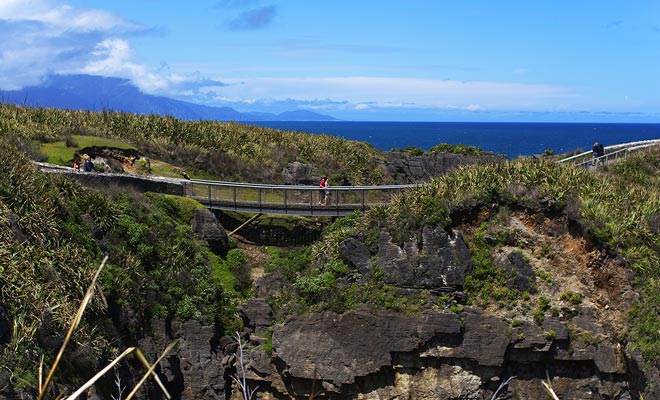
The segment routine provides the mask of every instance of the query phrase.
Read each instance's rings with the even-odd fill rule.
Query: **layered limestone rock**
[[[388,152],[384,165],[386,175],[396,182],[412,183],[425,181],[433,177],[443,175],[461,165],[499,161],[504,160],[504,156],[492,154],[486,154],[478,157],[474,156],[466,156],[459,154],[441,152],[421,155],[422,156],[411,156],[404,153],[396,152]]]
[[[447,286],[462,287],[465,277],[472,269],[472,263],[469,251],[460,233],[451,235],[441,230],[426,227],[423,230],[421,247],[414,241],[410,241],[401,246],[394,243],[389,232],[382,230],[378,239],[376,256],[383,275],[384,282],[402,288],[432,289]],[[366,276],[371,272],[371,254],[365,244],[354,238],[350,238],[340,244],[340,254],[347,264]]]
[[[255,294],[262,297],[249,299],[238,310],[244,327],[240,338],[247,344],[244,362],[249,386],[256,389],[260,399],[350,399],[489,399],[504,382],[513,378],[502,390],[510,398],[533,399],[548,397],[541,383],[549,378],[560,399],[599,399],[622,400],[639,398],[641,390],[647,390],[647,397],[659,392],[657,367],[643,362],[639,354],[623,346],[622,334],[613,331],[608,310],[588,300],[578,304],[554,303],[558,306],[537,319],[531,311],[536,302],[529,304],[526,312],[507,316],[506,309],[467,307],[451,312],[442,304],[432,304],[420,314],[408,315],[363,307],[340,314],[328,311],[289,316],[281,323],[265,299],[291,288],[279,271],[274,271],[255,282]],[[425,226],[419,236],[400,245],[386,229],[368,243],[360,234],[340,242],[338,252],[351,270],[349,277],[365,279],[379,270],[385,283],[401,290],[430,292],[462,289],[465,278],[474,268],[463,234]],[[241,368],[235,337],[215,338],[213,327],[194,322],[168,323],[155,321],[152,325],[152,336],[139,342],[152,360],[170,340],[181,340],[177,355],[166,359],[161,371],[175,398],[241,398],[230,377],[238,375]],[[509,289],[524,292],[542,284],[535,261],[518,248],[506,246],[495,251],[492,263],[512,278],[506,283]],[[557,283],[558,290],[565,291],[564,283],[576,285],[575,276],[567,267],[567,276]],[[157,390],[152,386],[147,396],[157,397]],[[532,241],[529,231],[523,240]]]
[[[605,341],[584,343],[584,331],[576,335],[570,324],[557,318],[548,318],[541,327],[532,322],[524,322],[515,328],[508,322],[495,315],[488,315],[472,309],[460,314],[447,312],[427,311],[418,316],[412,316],[372,311],[364,308],[340,314],[328,312],[308,314],[290,318],[274,327],[272,357],[268,357],[260,347],[253,350],[250,364],[252,381],[272,398],[296,398],[313,394],[318,398],[349,399],[413,398],[418,399],[482,399],[492,395],[502,381],[513,376],[517,377],[509,384],[511,393],[517,393],[523,398],[544,398],[545,394],[541,383],[548,373],[560,398],[598,399],[603,397],[612,399],[631,398],[626,357],[621,346]],[[588,309],[574,318],[585,330],[588,326],[594,336],[600,328]],[[546,334],[551,328],[556,334],[551,337]]]

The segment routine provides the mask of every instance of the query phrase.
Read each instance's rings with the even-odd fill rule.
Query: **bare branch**
[[[495,392],[491,398],[491,400],[498,400],[500,399],[499,394],[500,391],[509,384],[512,380],[516,378],[516,376],[512,376],[500,384],[498,388]]]
[[[238,365],[240,369],[241,375],[240,379],[235,376],[231,376],[232,380],[237,383],[241,390],[243,398],[243,400],[251,400],[256,392],[258,387],[250,389],[247,382],[246,363],[244,357],[244,352],[246,344],[242,343],[239,332],[236,332],[236,339],[238,343],[238,348],[237,352],[238,360]]]

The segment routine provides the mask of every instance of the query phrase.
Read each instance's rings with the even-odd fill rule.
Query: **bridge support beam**
[[[228,234],[229,238],[230,237],[244,227],[248,225],[252,222],[264,214],[258,213],[260,214],[256,214],[242,224],[237,228]]]

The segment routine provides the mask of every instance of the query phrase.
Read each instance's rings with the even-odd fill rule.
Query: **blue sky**
[[[158,0],[0,0],[0,89],[9,90],[41,83],[48,74],[83,73],[129,79],[145,92],[213,106],[229,106],[241,111],[281,112],[298,109],[310,110],[348,120],[509,121],[533,121],[660,122],[660,1],[506,1],[479,0],[465,1],[423,0],[414,1],[210,0],[180,1]]]

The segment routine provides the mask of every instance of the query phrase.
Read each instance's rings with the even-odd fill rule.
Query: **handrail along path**
[[[655,146],[660,146],[660,139],[656,139],[652,140],[646,140],[613,145],[605,147],[605,154],[600,157],[594,157],[592,151],[588,151],[565,158],[558,161],[560,163],[570,163],[580,167],[593,168],[606,165],[618,159],[626,158],[629,153]]]
[[[324,205],[324,197],[319,187],[311,185],[282,185],[243,183],[192,179],[185,181],[186,196],[195,199],[209,208],[214,209],[277,214],[286,214],[314,216],[342,216],[356,210],[365,210],[374,206],[390,204],[394,195],[418,185],[413,184],[403,185],[335,186],[330,187],[331,194]]]
[[[229,210],[262,214],[284,214],[308,216],[342,216],[357,210],[365,210],[378,205],[388,205],[396,194],[418,185],[417,184],[358,186],[333,186],[329,188],[331,193],[325,204],[321,188],[315,185],[280,185],[233,182],[193,179],[185,179],[115,173],[98,173],[76,172],[70,167],[44,163],[36,163],[42,171],[71,175],[91,185],[102,185],[112,183],[137,188],[141,191],[151,191],[180,195],[194,199],[210,209]]]
[[[313,185],[280,185],[230,182],[195,179],[183,179],[108,173],[75,173],[74,168],[42,163],[36,163],[44,171],[77,175],[82,178],[95,176],[135,182],[144,182],[149,188],[144,190],[165,192],[165,185],[177,187],[176,192],[196,200],[210,209],[229,210],[262,214],[284,214],[310,216],[342,216],[357,210],[365,210],[371,207],[390,204],[394,196],[420,184],[357,186],[334,186],[330,188],[331,193],[326,204],[320,187]],[[560,163],[568,163],[589,168],[595,168],[625,157],[631,152],[660,144],[660,139],[656,139],[609,146],[605,147],[605,155],[597,158],[589,151],[559,160]],[[149,185],[145,183],[159,183],[164,185]]]

